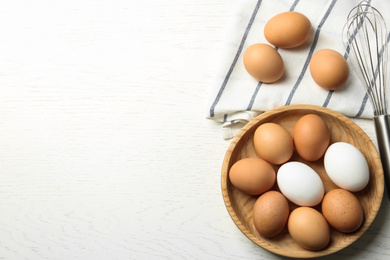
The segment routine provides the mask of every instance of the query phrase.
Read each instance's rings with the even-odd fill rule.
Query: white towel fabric
[[[342,39],[342,29],[346,21],[348,13],[358,4],[360,0],[266,0],[241,0],[239,4],[225,47],[226,51],[215,84],[212,89],[207,113],[207,118],[215,120],[222,123],[223,135],[225,139],[231,138],[249,121],[264,111],[280,106],[292,104],[309,104],[327,107],[350,117],[372,118],[373,114],[372,108],[364,89],[351,65],[349,78],[347,82],[341,89],[334,91],[327,91],[317,86],[310,74],[309,65],[311,56],[318,50],[327,48],[332,49],[347,57]],[[250,45],[257,43],[268,43],[264,36],[264,27],[270,18],[282,12],[297,11],[308,17],[312,25],[312,33],[306,43],[296,48],[290,49],[277,49],[284,61],[285,73],[281,80],[271,84],[261,83],[252,78],[246,71],[243,64],[243,54]],[[381,12],[389,25],[390,13],[390,1],[372,0],[371,4]]]

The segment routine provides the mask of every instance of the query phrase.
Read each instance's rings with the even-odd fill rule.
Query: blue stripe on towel
[[[334,92],[332,89],[331,91],[329,91],[327,96],[324,102],[323,107],[327,107]],[[362,23],[358,24],[358,27],[351,36],[348,40],[348,42],[352,42],[350,41],[356,36],[358,28],[362,25],[360,24]],[[350,49],[349,45],[348,45],[344,54],[344,58],[347,60],[349,55]],[[364,106],[363,109],[361,107],[358,113],[359,117],[360,116],[364,109]],[[370,4],[372,0],[369,0],[368,3],[369,4]],[[365,9],[365,12],[368,8],[368,5]],[[364,100],[363,102],[365,103]]]
[[[338,0],[333,0],[331,4],[325,14],[317,28],[310,50],[304,65],[298,79],[292,89],[285,104],[285,105],[289,105],[290,104],[295,93],[299,85],[302,80],[305,73],[310,62],[310,60],[314,52],[316,45],[317,44],[321,29],[323,25],[327,19],[337,1]]]
[[[246,110],[248,111],[252,109],[254,102],[256,98],[258,92],[263,83],[263,82],[260,81],[257,85],[255,90],[253,94]],[[295,0],[291,7],[290,7],[289,11],[294,11],[295,8],[300,0]],[[276,48],[274,49],[278,51],[279,48],[278,47],[274,47]]]
[[[226,76],[212,105],[210,109],[210,117],[214,117],[215,115],[215,108],[220,99],[228,81],[233,70],[241,53],[248,34],[254,21],[257,14],[262,1],[263,0],[259,0],[256,5],[254,9],[250,19],[243,36],[233,61]]]

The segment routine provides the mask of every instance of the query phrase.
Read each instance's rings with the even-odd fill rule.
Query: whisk
[[[387,112],[386,85],[387,63],[388,53],[387,49],[388,41],[387,28],[383,17],[378,10],[371,6],[368,1],[362,1],[356,7],[352,9],[348,15],[347,21],[343,29],[343,41],[346,49],[346,53],[351,53],[349,59],[358,76],[366,89],[367,95],[373,107],[375,128],[377,137],[378,145],[382,163],[387,190],[387,194],[390,199],[390,116]]]

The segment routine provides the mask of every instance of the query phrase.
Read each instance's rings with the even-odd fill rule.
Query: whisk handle
[[[380,156],[381,156],[381,160],[384,172],[385,186],[386,186],[388,198],[390,199],[390,115],[379,115],[374,117],[375,127]]]

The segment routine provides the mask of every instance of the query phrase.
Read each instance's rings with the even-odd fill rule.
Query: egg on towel
[[[306,42],[310,35],[312,29],[310,20],[304,15],[298,12],[290,11],[281,13],[271,18],[266,24],[264,28],[264,35],[268,42],[278,47],[283,48],[292,48],[297,47],[301,45]]]
[[[261,43],[257,43],[248,47],[244,53],[243,60],[245,68],[250,75],[255,79],[262,82],[267,83],[272,83],[278,80],[283,76],[284,72],[284,63],[282,58],[280,54],[271,46],[267,44]]]
[[[310,64],[310,72],[313,79],[317,85],[327,90],[336,90],[341,88],[345,84],[349,77],[349,67],[347,62],[343,56],[339,53],[331,49],[321,49],[314,54],[311,59]]]

